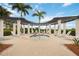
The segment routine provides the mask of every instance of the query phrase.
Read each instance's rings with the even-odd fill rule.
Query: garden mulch
[[[12,46],[12,44],[0,44],[0,53],[7,49],[8,48]]]
[[[78,46],[74,44],[66,44],[64,45],[74,53],[79,56],[79,46]]]

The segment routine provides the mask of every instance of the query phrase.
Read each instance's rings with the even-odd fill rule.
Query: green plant
[[[38,10],[36,10],[35,14],[34,12],[32,16],[37,16],[39,21],[39,23],[40,24],[41,18],[44,18],[44,16],[46,13],[46,12]],[[40,28],[40,26],[41,25],[39,25],[39,30]],[[39,33],[40,33],[40,30],[39,31],[38,29]]]
[[[12,35],[11,30],[9,29],[4,29],[4,36],[7,36]]]
[[[73,40],[75,45],[79,46],[79,39],[77,38],[76,38]]]
[[[54,33],[54,31],[55,30],[51,29],[51,33]]]
[[[1,6],[0,7],[0,16],[8,16],[12,13],[10,12]]]
[[[20,13],[21,17],[27,15],[25,14],[29,14],[28,10],[31,10],[33,8],[31,6],[23,3],[9,3],[9,5],[12,5],[12,10],[16,10]]]
[[[25,29],[25,33],[28,33],[28,29],[26,27]]]
[[[70,35],[75,36],[75,29],[73,28],[71,29],[67,29],[66,32],[67,34],[70,30],[71,31]]]

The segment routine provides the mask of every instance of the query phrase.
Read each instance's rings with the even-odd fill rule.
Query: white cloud
[[[39,8],[39,5],[35,5],[35,8],[34,6],[33,11],[36,11],[34,10]]]
[[[34,12],[37,8],[37,10],[42,10],[42,7],[40,7],[41,3],[39,3],[35,5],[33,9]]]
[[[62,6],[64,7],[72,5],[72,3],[64,3]]]

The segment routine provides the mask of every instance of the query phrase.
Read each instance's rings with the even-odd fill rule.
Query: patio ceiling
[[[57,24],[59,19],[60,20],[61,20],[62,23],[69,22],[74,20],[79,19],[79,16],[67,16],[69,17],[65,16],[67,17],[56,17],[49,21],[44,23],[39,23],[41,24],[40,25],[51,24]],[[39,25],[38,23],[36,23],[26,20],[28,19],[17,17],[0,17],[0,19],[6,20],[7,21],[11,21],[16,22],[16,20],[21,20],[21,24],[30,24]]]
[[[60,20],[61,20],[62,23],[69,22],[74,20],[79,19],[79,16],[67,16],[69,17],[65,16],[67,17],[56,17],[46,23],[57,24],[59,19]]]
[[[56,17],[47,22],[43,23],[40,23],[40,26],[41,25],[50,24],[58,24],[58,20],[61,20],[62,24],[63,23],[69,22],[74,20],[79,19],[79,16],[67,16],[65,17]],[[31,22],[31,24],[34,24],[39,25],[38,23],[35,23]]]
[[[21,24],[23,24],[34,23],[23,18],[17,17],[0,17],[0,19],[7,21],[11,21],[12,22],[13,20],[13,23],[17,21],[17,20],[21,20]]]

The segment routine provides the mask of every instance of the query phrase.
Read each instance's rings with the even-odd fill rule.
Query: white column
[[[3,37],[3,31],[4,25],[3,27],[4,21],[2,20],[0,20],[0,37]]]
[[[66,23],[63,23],[63,35],[66,35]]]
[[[58,20],[58,35],[61,35],[61,20]]]
[[[23,34],[25,34],[25,26],[23,24]]]
[[[30,24],[28,24],[28,34],[30,34]]]
[[[46,32],[46,24],[45,26],[45,34]]]
[[[46,35],[47,33],[47,23],[46,25]]]
[[[51,24],[49,24],[49,34],[51,34]]]
[[[19,36],[21,33],[20,28],[21,30],[21,20],[17,20],[17,35]]]
[[[76,38],[79,38],[79,19],[74,20],[76,21]]]
[[[13,23],[13,35],[16,35],[16,25],[17,24]]]
[[[56,25],[54,25],[54,35],[56,35]]]
[[[44,33],[46,33],[45,30],[46,32],[45,24],[44,26]]]
[[[38,30],[39,28],[39,35],[40,33],[40,23],[39,26]]]
[[[31,27],[31,31],[33,34],[33,24]]]

